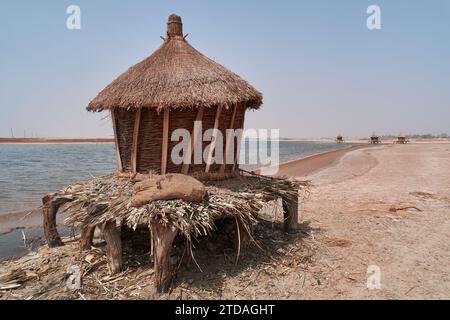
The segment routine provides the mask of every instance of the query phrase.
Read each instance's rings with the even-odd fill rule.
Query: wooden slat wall
[[[163,118],[162,114],[158,115],[157,111],[153,109],[142,109],[141,116],[141,120],[138,139],[137,166],[138,172],[143,173],[152,172],[156,174],[160,172],[161,166],[162,142],[163,122]]]
[[[143,173],[150,172],[165,174],[169,172],[180,172],[184,174],[188,174],[217,172],[221,174],[235,172],[238,166],[240,147],[240,141],[232,141],[227,135],[226,129],[236,129],[243,128],[245,119],[245,104],[237,104],[228,109],[220,107],[212,108],[201,108],[194,110],[172,111],[176,113],[165,111],[158,113],[154,110],[120,111],[111,111],[116,149],[117,171],[129,171],[133,173],[139,172]],[[170,142],[170,133],[177,128],[183,128],[191,132],[189,144],[190,150],[183,155],[183,164],[173,164],[169,158],[173,148],[178,142]],[[207,162],[196,166],[193,162],[195,147],[199,142],[199,138],[203,153],[206,146],[210,146]],[[217,154],[217,148],[223,148],[224,164],[209,164]],[[215,129],[211,141],[202,141],[202,135],[210,128]],[[202,121],[202,132],[195,132],[194,121]],[[232,144],[234,144],[234,163],[227,163],[227,157],[232,155]],[[224,146],[217,141],[218,130],[224,137]]]
[[[226,146],[225,144],[225,151],[223,157],[223,164],[221,164],[219,172],[221,173],[225,173],[226,168],[227,164],[227,156],[230,151],[230,146],[232,145],[230,142],[231,135],[228,135],[225,130],[224,134]],[[236,104],[233,109],[232,115],[231,118],[230,123],[227,129],[234,129],[234,125],[237,111],[238,107],[238,104]]]
[[[113,125],[114,136],[115,142],[115,149],[116,153],[117,169],[120,173],[121,172],[123,171],[122,162],[120,153],[118,136],[116,122],[114,110],[111,110],[111,117]]]
[[[209,152],[205,169],[205,172],[209,172],[211,165],[210,161],[211,162],[214,152],[216,143],[217,134],[218,126],[219,128],[220,116],[222,111],[222,107],[220,105],[217,109],[215,118],[214,127],[215,130],[214,131],[211,140],[210,148]]]
[[[137,162],[138,142],[139,134],[141,118],[141,109],[139,109],[136,113],[134,126],[133,133],[133,137],[131,153],[131,167],[132,173],[137,173]]]
[[[168,149],[169,141],[168,142],[169,136],[169,112],[166,108],[164,111],[163,128],[162,152],[161,161],[161,175],[162,175],[166,174],[167,166]]]
[[[198,140],[202,136],[202,132],[197,130],[198,132],[195,131],[195,123],[194,126],[192,130],[190,144],[190,151],[186,153],[185,158],[184,156],[183,164],[181,172],[183,174],[188,174],[191,161],[192,161],[192,157],[194,150],[194,148]],[[202,121],[204,112],[204,107],[200,107],[197,113],[197,115],[195,121]]]
[[[235,160],[232,169],[232,173],[235,173],[237,168],[239,167],[238,161],[239,163],[240,148],[241,140],[239,140],[236,145],[235,156]],[[245,106],[246,105],[242,106],[243,109],[242,113],[242,117],[241,122],[240,122],[238,127],[236,128],[240,128],[244,129],[245,119],[245,114],[246,110]],[[244,142],[245,144],[245,141]]]

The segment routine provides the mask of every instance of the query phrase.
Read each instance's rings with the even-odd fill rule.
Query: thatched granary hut
[[[380,144],[381,142],[381,140],[380,136],[375,133],[373,133],[369,141],[370,144]]]
[[[234,157],[225,164],[209,163],[191,164],[194,146],[200,145],[202,153],[209,161],[221,147],[226,161],[233,150],[227,140],[222,144],[218,144],[219,131],[225,138],[227,129],[243,129],[246,110],[258,108],[262,103],[262,95],[245,81],[235,74],[201,54],[188,44],[182,30],[181,17],[170,15],[168,25],[167,35],[162,46],[149,57],[132,67],[109,85],[86,108],[91,111],[110,110],[112,119],[115,138],[118,171],[126,174],[109,174],[72,185],[58,192],[49,194],[42,199],[45,238],[50,248],[63,245],[56,226],[56,215],[59,209],[69,212],[65,225],[81,229],[80,247],[83,251],[92,249],[95,228],[100,228],[106,244],[106,253],[109,271],[113,274],[121,271],[123,265],[122,240],[130,236],[127,231],[150,228],[150,251],[154,265],[154,282],[158,292],[168,291],[173,273],[171,259],[172,244],[177,234],[184,237],[190,247],[193,240],[218,230],[215,221],[226,220],[235,223],[234,241],[238,258],[241,246],[252,239],[253,226],[258,222],[258,213],[267,203],[282,200],[285,230],[289,232],[297,230],[299,189],[307,189],[309,183],[293,179],[266,177],[251,173],[243,173],[238,177],[224,181],[207,181],[203,184],[185,174],[201,174],[204,181],[232,177],[237,166],[238,140],[234,144]],[[177,142],[172,142],[170,138],[175,129],[184,129],[191,134],[180,163],[174,163],[170,156]],[[198,138],[210,129],[215,129],[210,141],[204,142]],[[149,172],[157,174],[148,176],[136,174]],[[193,123],[202,123],[202,132]],[[204,149],[210,146],[207,154]]]
[[[170,173],[232,173],[236,168],[236,157],[232,163],[220,164],[201,161],[203,164],[191,164],[193,150],[184,154],[182,164],[173,163],[170,156],[172,149],[178,142],[170,141],[173,130],[183,128],[191,133],[191,150],[198,142],[202,147],[202,151],[211,143],[209,160],[215,151],[215,134],[210,142],[202,142],[201,137],[206,130],[213,128],[218,129],[225,139],[227,129],[243,129],[246,109],[258,109],[262,102],[262,94],[234,73],[200,53],[188,43],[184,35],[181,17],[171,14],[167,24],[167,34],[161,47],[148,57],[126,71],[104,89],[89,104],[86,110],[93,111],[110,110],[114,129],[118,171],[122,172],[163,174]],[[202,121],[202,132],[194,133],[194,121]],[[223,142],[224,156],[231,144]],[[233,154],[237,155],[238,141]]]
[[[404,133],[400,133],[398,136],[396,141],[395,142],[395,143],[400,144],[406,144],[410,141],[408,141],[405,134]]]

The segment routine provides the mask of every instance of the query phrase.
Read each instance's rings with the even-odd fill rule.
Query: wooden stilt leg
[[[80,243],[80,248],[82,251],[86,251],[91,249],[92,244],[93,246],[93,241],[95,229],[95,226],[89,226],[84,228],[83,229],[81,234]]]
[[[293,198],[295,199],[282,199],[284,215],[284,230],[287,232],[293,232],[297,230],[298,224],[298,197]]]
[[[107,257],[109,269],[111,274],[114,274],[120,272],[122,268],[122,246],[120,233],[120,229],[116,226],[115,222],[106,222],[103,226],[103,236],[106,242],[107,253]]]
[[[59,207],[67,201],[54,201],[53,195],[49,194],[42,198],[43,208],[43,221],[44,233],[48,247],[52,248],[64,245],[58,233],[56,223],[56,215],[58,211]]]
[[[155,281],[156,291],[160,293],[167,292],[170,286],[172,278],[172,272],[170,264],[170,254],[172,247],[173,240],[176,238],[177,230],[173,231],[172,229],[161,224],[157,221],[151,222],[151,229],[153,238],[154,256]]]

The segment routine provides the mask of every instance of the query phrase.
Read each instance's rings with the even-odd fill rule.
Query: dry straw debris
[[[70,201],[61,209],[70,213],[64,223],[69,226],[79,228],[98,225],[108,222],[115,221],[119,224],[124,224],[134,229],[139,225],[147,225],[154,219],[172,228],[176,228],[189,240],[193,237],[210,234],[215,228],[215,221],[222,218],[232,217],[239,220],[249,232],[256,220],[258,213],[267,202],[280,198],[289,199],[298,196],[298,189],[306,189],[308,183],[289,179],[278,179],[259,176],[241,176],[226,181],[208,182],[206,186],[208,197],[205,201],[198,203],[179,200],[158,200],[137,209],[131,205],[134,181],[124,178],[119,178],[113,175],[108,175],[70,186],[57,193],[55,199],[61,198]]]

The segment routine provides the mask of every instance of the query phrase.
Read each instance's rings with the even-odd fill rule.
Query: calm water
[[[40,205],[42,196],[49,192],[54,192],[72,183],[89,178],[92,175],[97,176],[112,172],[115,168],[115,153],[113,144],[80,144],[76,145],[62,144],[37,145],[33,144],[24,145],[20,144],[0,144],[0,214],[29,210]],[[305,157],[309,155],[332,150],[347,146],[343,144],[289,141],[281,141],[279,147],[279,162],[285,162]],[[249,154],[256,152],[255,145],[246,143],[246,147]],[[245,168],[254,168],[254,164]]]
[[[44,232],[42,228],[32,228],[30,229],[16,229],[6,234],[0,236],[0,262],[6,260],[17,257],[20,257],[37,248],[45,244],[44,236]],[[61,237],[70,236],[73,230],[65,227],[59,226],[58,231]],[[26,247],[23,241],[24,235],[26,240]]]

